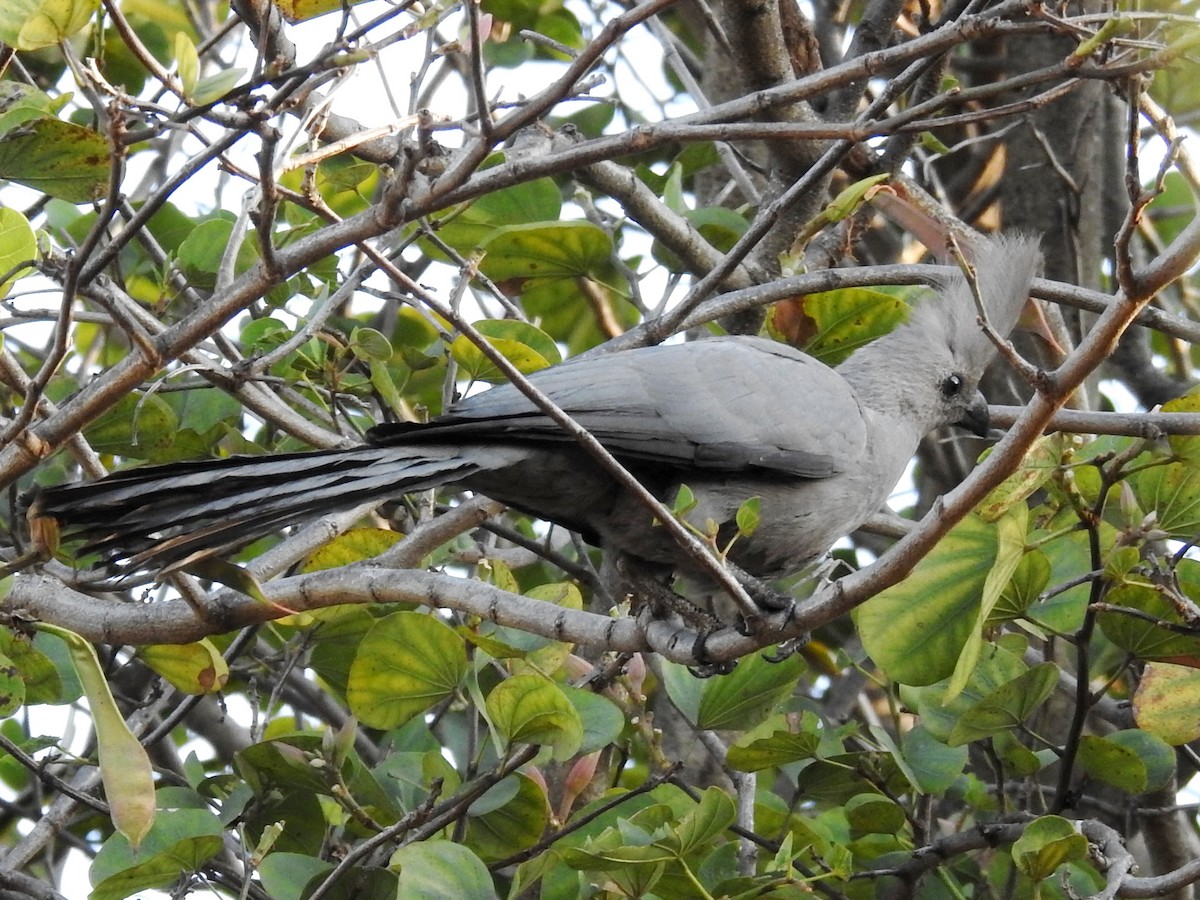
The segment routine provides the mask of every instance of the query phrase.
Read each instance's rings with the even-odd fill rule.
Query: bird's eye
[[[953,374],[946,377],[941,384],[941,391],[944,398],[949,399],[960,395],[965,385],[965,380],[959,374]]]

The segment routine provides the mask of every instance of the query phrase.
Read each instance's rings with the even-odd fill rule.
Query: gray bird
[[[881,508],[926,434],[948,423],[986,432],[987,406],[977,384],[995,349],[980,328],[970,286],[962,275],[951,275],[896,330],[859,349],[835,369],[785,345],[757,337],[734,336],[622,351],[558,365],[531,375],[530,381],[590,432],[656,495],[669,501],[685,483],[698,501],[686,517],[695,524],[730,522],[747,498],[761,497],[760,526],[733,546],[730,560],[753,577],[772,578],[803,567]],[[362,448],[217,459],[138,468],[93,481],[40,490],[32,498],[31,515],[52,518],[122,575],[174,569],[326,512],[449,484],[458,484],[580,533],[591,543],[649,566],[694,570],[694,564],[645,510],[553,422],[512,386],[501,386],[457,402],[429,424],[385,424],[372,428]],[[1016,323],[1040,258],[1034,239],[1005,236],[978,239],[972,248],[977,280],[993,329],[1005,336]]]

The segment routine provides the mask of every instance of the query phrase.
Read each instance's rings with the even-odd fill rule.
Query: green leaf
[[[854,619],[866,651],[889,678],[904,684],[929,685],[950,676],[966,644],[977,631],[983,588],[997,558],[997,529],[971,514],[954,527],[903,581],[866,602],[855,611]]]
[[[575,708],[557,685],[542,676],[529,674],[513,676],[501,682],[487,695],[486,706],[487,716],[506,743],[544,744],[553,747],[556,760],[568,759],[577,753],[583,738],[583,724]]]
[[[753,535],[759,526],[761,505],[762,498],[757,496],[750,498],[741,504],[736,513],[735,519],[738,535],[742,537],[749,537]]]
[[[804,247],[823,229],[832,224],[842,221],[853,213],[880,190],[880,184],[891,176],[884,173],[865,178],[846,187],[817,214],[800,228],[787,253],[780,256],[785,271],[794,271],[802,260]]]
[[[1051,575],[1051,565],[1045,554],[1039,549],[1031,549],[1023,554],[1009,582],[1005,587],[989,618],[989,621],[1003,621],[1022,617],[1048,586]]]
[[[1083,735],[1080,740],[1077,759],[1080,766],[1090,777],[1130,794],[1141,794],[1146,790],[1148,782],[1146,767],[1134,749],[1095,735]]]
[[[955,747],[935,738],[924,724],[918,724],[904,734],[902,747],[904,758],[917,781],[917,786],[923,791],[932,795],[943,795],[962,774],[968,760],[968,748],[964,746]]]
[[[302,900],[305,889],[314,878],[327,875],[333,868],[332,864],[318,858],[304,854],[276,851],[266,856],[258,867],[258,873],[263,887],[272,900]]]
[[[242,77],[247,71],[243,68],[235,67],[219,71],[197,82],[190,98],[196,105],[205,105],[215,102],[237,86]]]
[[[851,215],[874,193],[873,189],[890,179],[890,174],[882,173],[865,178],[853,183],[842,190],[828,205],[825,212],[827,221],[834,222],[841,221]]]
[[[0,40],[19,51],[31,51],[55,45],[82,30],[88,23],[99,7],[99,0],[5,0],[0,5]]]
[[[161,395],[175,413],[181,426],[189,428],[200,434],[208,434],[215,426],[226,426],[234,430],[240,430],[244,411],[238,401],[225,392],[215,388],[204,388],[177,392]],[[212,449],[206,446],[206,453]]]
[[[222,850],[224,826],[214,814],[204,809],[186,808],[165,811],[159,816],[138,849],[134,850],[121,834],[114,834],[102,846],[92,863],[89,875],[94,886],[89,900],[119,900],[146,889],[167,887],[176,881],[181,873],[195,871]]]
[[[316,166],[316,187],[322,199],[337,215],[347,218],[365,210],[378,187],[381,170],[378,166],[358,159],[347,153],[323,160]],[[311,169],[292,169],[281,178],[281,183],[294,190],[305,190],[305,181]],[[295,207],[287,207],[298,220],[298,224],[307,225],[313,223],[306,212],[302,215]]]
[[[891,800],[879,793],[866,793],[853,796],[845,803],[844,810],[853,835],[860,836],[866,834],[896,834],[904,827],[905,817],[903,809]]]
[[[13,181],[71,203],[88,203],[102,199],[107,194],[110,165],[109,145],[101,135],[91,129],[55,118],[47,117],[28,121],[0,135],[0,178]]]
[[[1005,732],[993,737],[993,749],[1005,768],[1005,773],[1021,777],[1027,777],[1035,774],[1043,768],[1043,762],[1041,758],[1018,740],[1012,732]]]
[[[707,680],[699,706],[697,726],[704,729],[725,730],[746,730],[759,724],[775,711],[775,706],[793,693],[797,680],[804,671],[806,665],[801,655],[794,655],[779,663],[771,663],[756,653],[742,660],[732,673]]]
[[[216,582],[241,593],[264,605],[274,605],[265,597],[261,584],[251,571],[225,559],[215,556],[211,556],[189,560],[180,568],[184,571],[202,578]],[[287,615],[288,611],[285,607],[277,606],[274,608],[282,615]]]
[[[400,392],[400,388],[407,382],[407,373],[403,368],[395,367],[376,361],[370,361],[369,368],[371,385],[380,396],[387,408],[400,417],[405,411],[405,402]]]
[[[1191,207],[1193,195],[1186,179],[1176,169],[1166,173],[1162,192],[1154,197],[1147,211],[1161,240],[1172,242],[1192,220]],[[1161,102],[1165,87],[1172,85],[1184,86],[1193,94],[1191,106],[1199,106],[1195,101],[1200,98],[1196,90],[1200,87],[1192,76],[1189,67],[1187,76],[1179,71],[1165,71],[1157,73],[1154,82],[1154,92]],[[1173,97],[1168,100],[1168,108],[1175,112],[1181,111],[1181,104]]]
[[[1107,610],[1099,613],[1097,621],[1105,635],[1122,649],[1144,660],[1171,662],[1187,665],[1200,665],[1200,638],[1164,627],[1168,624],[1183,625],[1179,611],[1161,592],[1139,584],[1125,584],[1111,589],[1105,597],[1106,603],[1139,611],[1158,621],[1151,621],[1117,610]],[[1194,561],[1184,560],[1191,567],[1195,566]]]
[[[473,325],[499,353],[507,359],[523,374],[529,374],[561,361],[561,356],[553,339],[535,326],[518,320],[483,320]],[[450,345],[451,355],[469,378],[494,383],[505,382],[506,378],[470,339],[460,334]]]
[[[1146,770],[1146,784],[1144,790],[1150,792],[1158,790],[1170,784],[1176,772],[1176,756],[1174,750],[1164,741],[1147,731],[1132,728],[1108,734],[1105,739],[1110,743],[1121,747],[1133,753]]]
[[[445,840],[425,840],[399,848],[390,858],[389,867],[399,875],[395,897],[418,897],[433,900],[493,900],[497,896],[495,885],[483,861],[465,846]]]
[[[1035,881],[1042,881],[1052,876],[1059,866],[1065,863],[1086,861],[1088,849],[1087,839],[1079,832],[1073,823],[1059,816],[1044,816],[1030,823],[1020,837],[1013,845],[1011,852],[1014,860],[1021,871]]]
[[[25,688],[25,704],[47,703],[58,704],[73,701],[82,695],[82,688],[69,653],[62,641],[45,634],[36,634],[32,642],[24,635],[19,635],[6,628],[0,628],[0,650],[17,666]]]
[[[685,816],[676,829],[678,844],[677,852],[681,857],[704,847],[733,824],[736,817],[736,809],[732,799],[727,792],[714,786],[706,788],[696,808]]]
[[[1022,658],[1023,646],[1010,649],[1003,641],[986,646],[965,690],[950,701],[946,701],[946,680],[933,685],[916,687],[901,684],[901,697],[907,705],[921,716],[922,723],[938,741],[949,744],[951,733],[962,717],[980,701],[1003,685],[1027,672],[1028,667]]]
[[[1059,670],[1055,664],[1047,662],[1038,665],[987,694],[966,712],[955,726],[947,742],[950,746],[961,746],[1017,727],[1052,694],[1056,686]]]
[[[681,483],[671,503],[671,511],[678,517],[683,517],[697,505],[697,501],[691,488],[686,483]]]
[[[1090,570],[1088,537],[1081,529],[1061,532],[1047,543],[1041,543],[1039,548],[1051,565],[1050,584],[1060,584],[1077,578],[1085,581],[1068,590],[1057,593],[1052,597],[1039,600],[1026,610],[1026,617],[1038,627],[1062,633],[1070,633],[1081,627],[1089,602],[1089,585],[1082,577]],[[1100,523],[1101,546],[1112,546],[1116,538],[1115,530],[1105,522]],[[1072,511],[1066,511],[1059,521],[1048,523],[1066,529],[1075,529],[1077,520]],[[1034,529],[1029,536],[1030,542],[1035,543],[1047,534]],[[1052,532],[1056,530],[1052,527],[1046,530]]]
[[[383,333],[373,328],[363,327],[356,327],[350,335],[349,348],[356,357],[364,361],[388,362],[392,358],[394,351],[391,344]]]
[[[364,724],[381,729],[394,729],[455,693],[469,669],[464,643],[450,627],[430,614],[402,611],[388,616],[378,621],[362,640],[350,670],[347,688],[347,698],[352,711]]]
[[[262,318],[249,320],[242,326],[239,337],[242,348],[248,353],[264,353],[274,349],[290,338],[293,332],[285,323],[277,319],[268,316]]]
[[[221,217],[209,219],[197,225],[179,247],[178,260],[189,278],[202,286],[210,287],[215,284],[215,275],[219,270],[231,241],[234,223],[228,218]],[[251,267],[258,257],[257,248],[252,240],[247,237],[242,242],[238,249],[234,263],[234,274],[240,274]]]
[[[0,281],[0,299],[7,295],[13,282],[33,272],[31,264],[38,258],[36,236],[26,217],[16,210],[6,207],[0,207],[0,278],[4,278],[7,273],[12,273],[4,280]],[[24,264],[30,264],[20,269],[16,268]]]
[[[473,805],[467,828],[465,844],[487,862],[495,861],[532,847],[542,836],[549,822],[549,810],[546,794],[538,783],[524,774],[517,773],[507,778],[517,785],[517,790],[505,804],[476,816]]]
[[[178,420],[169,405],[156,394],[131,394],[123,397],[87,427],[83,433],[91,445],[99,452],[143,459],[151,459],[167,450],[173,443],[179,428]]]
[[[921,146],[930,152],[939,155],[944,155],[950,153],[950,148],[939,139],[932,132],[922,131],[920,137]]]
[[[510,566],[501,559],[492,559],[488,558],[481,562],[479,567],[482,574],[486,574],[486,581],[496,587],[509,593],[519,593],[519,584]]]
[[[1156,465],[1136,473],[1129,481],[1141,508],[1155,513],[1157,527],[1169,533],[1171,537],[1181,540],[1191,540],[1200,530],[1200,460],[1189,461]]]
[[[688,721],[694,724],[698,722],[700,705],[707,687],[704,681],[695,677],[686,666],[663,660],[661,664],[661,672],[663,683],[671,702]]]
[[[490,40],[484,44],[485,59],[497,65],[517,66],[533,58],[563,60],[563,56],[559,51],[521,40],[518,35],[519,29],[529,29],[552,38],[560,44],[579,50],[585,45],[581,26],[576,16],[559,4],[512,2],[505,0],[489,0],[481,5],[483,10],[512,25],[511,34],[506,41]]]
[[[815,757],[820,743],[820,736],[810,731],[793,732],[788,726],[788,721],[782,716],[774,716],[763,725],[772,727],[763,735],[763,726],[740,738],[728,751],[726,762],[732,768],[740,771],[753,772]]]
[[[573,356],[604,342],[608,336],[602,328],[594,309],[574,278],[530,280],[521,285],[521,298],[523,306],[529,316],[536,319],[541,327],[565,345]],[[614,276],[612,289],[604,290],[611,304],[611,312],[623,328],[631,327],[639,321],[639,315],[635,307],[623,297],[624,283]]]
[[[360,606],[340,606],[314,611],[309,614],[316,623],[308,632],[312,640],[311,657],[309,663],[314,672],[341,698],[345,699],[350,669],[362,639],[378,620],[368,610]]]
[[[34,86],[9,80],[0,82],[0,134],[7,132],[15,126],[27,121],[55,116],[68,99],[67,95],[52,99]],[[4,11],[0,10],[0,18],[4,16]]]
[[[4,654],[0,652],[0,717],[6,717],[11,715],[23,706],[25,702],[25,685],[20,676],[20,672],[15,663]]]
[[[716,249],[723,252],[731,249],[748,227],[746,219],[735,211],[724,207],[706,207],[694,210],[686,208],[686,203],[681,199],[678,204],[669,203],[681,207],[676,211],[691,223],[705,240]],[[686,271],[683,261],[664,244],[656,240],[652,247],[652,257],[672,272]],[[678,179],[682,172],[678,165],[673,165],[667,184],[672,191],[683,191]]]
[[[584,733],[578,753],[585,754],[601,749],[617,741],[625,727],[626,722],[624,713],[618,706],[606,697],[588,690],[563,685],[562,690],[567,698],[575,708],[583,725]]]
[[[442,241],[464,255],[471,255],[489,238],[493,235],[498,227],[556,221],[561,215],[561,196],[559,188],[552,179],[542,178],[486,194],[458,213],[441,221],[437,232]],[[444,256],[432,246],[423,242],[422,247],[429,247],[434,256]]]
[[[802,768],[797,777],[798,795],[804,797],[806,802],[826,803],[842,805],[855,795],[879,790],[882,786],[894,793],[903,792],[907,787],[907,781],[891,755],[871,752],[854,752],[835,755],[817,760]]]
[[[488,253],[480,265],[480,271],[497,282],[515,278],[571,278],[588,275],[604,268],[609,264],[612,247],[608,234],[598,227],[586,222],[543,222],[501,227],[481,247]]]

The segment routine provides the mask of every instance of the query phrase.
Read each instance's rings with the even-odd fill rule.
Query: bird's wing
[[[859,404],[850,386],[836,372],[801,352],[769,340],[746,337],[727,337],[599,355],[547,369],[530,376],[531,382],[618,456],[658,463],[720,471],[758,470],[808,478],[828,477],[854,465],[864,450],[866,430]],[[371,442],[384,445],[446,440],[565,441],[571,438],[516,389],[505,385],[461,401],[428,425],[382,425],[369,432]]]

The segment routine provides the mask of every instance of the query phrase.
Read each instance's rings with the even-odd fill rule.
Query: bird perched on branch
[[[685,483],[697,502],[685,515],[692,523],[730,523],[745,500],[761,497],[758,528],[734,543],[729,559],[755,577],[773,577],[799,569],[881,508],[924,436],[936,427],[957,423],[982,434],[987,428],[987,407],[977,383],[996,350],[981,326],[969,278],[953,273],[892,332],[857,350],[835,370],[791,347],[757,337],[724,337],[615,352],[557,365],[530,376],[531,383],[590,432],[654,494],[669,501]],[[94,481],[42,489],[32,496],[30,515],[57,520],[67,536],[81,537],[119,575],[168,571],[241,546],[258,537],[331,511],[448,484],[460,485],[581,533],[589,542],[653,567],[696,566],[651,515],[552,420],[515,388],[507,384],[459,401],[428,424],[383,424],[369,430],[365,447],[208,460],[131,469]],[[976,239],[970,250],[991,329],[1003,337],[1015,325],[1040,258],[1034,239],[998,236]]]

